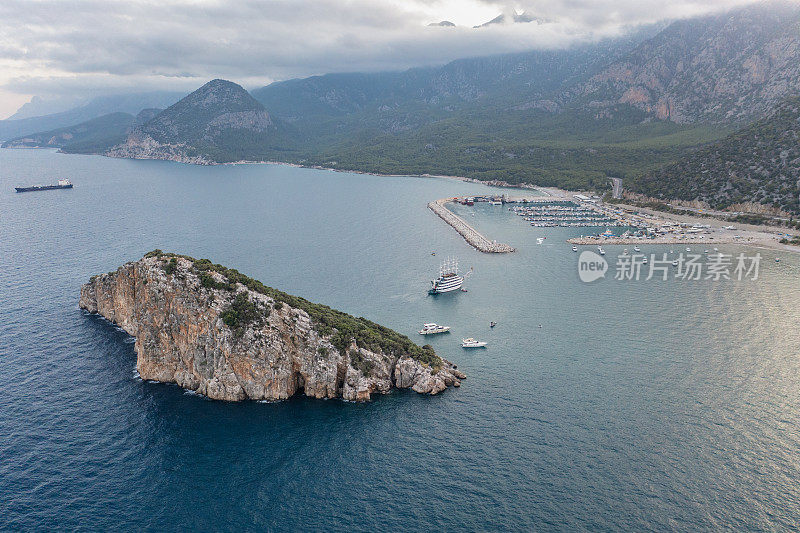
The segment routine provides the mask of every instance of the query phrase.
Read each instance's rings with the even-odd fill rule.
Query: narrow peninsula
[[[142,379],[173,383],[211,398],[230,401],[253,400],[282,400],[299,393],[316,398],[341,398],[352,401],[367,401],[375,393],[387,393],[393,388],[410,388],[419,393],[436,394],[451,386],[458,386],[466,376],[451,363],[438,356],[430,346],[420,347],[405,336],[377,324],[271,288],[236,271],[209,261],[155,250],[137,261],[129,262],[111,273],[94,276],[81,289],[80,308],[101,315],[134,337],[138,371]]]

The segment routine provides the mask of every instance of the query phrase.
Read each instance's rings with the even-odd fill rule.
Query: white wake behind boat
[[[438,334],[447,332],[451,329],[449,326],[445,326],[439,325],[435,323],[425,323],[420,331],[419,329],[419,334],[424,335]]]
[[[487,343],[482,341],[478,341],[473,338],[462,339],[462,345],[461,343],[462,348],[482,348],[486,347]]]

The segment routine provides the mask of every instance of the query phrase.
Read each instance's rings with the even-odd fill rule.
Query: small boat
[[[578,249],[577,246],[573,246],[572,249],[573,252],[577,252]]]
[[[678,264],[678,260],[673,260],[672,262],[672,266],[673,266],[677,267],[679,263]]]
[[[494,328],[497,324],[497,323],[493,321],[491,322],[490,323],[490,328]]]
[[[642,259],[642,264],[648,264],[648,260],[646,256]]]
[[[641,250],[639,246],[634,246],[634,248],[633,248],[635,252],[640,252]]]
[[[692,251],[691,250],[691,248],[687,247],[686,250],[688,252]]]
[[[599,253],[601,256],[606,254],[606,252],[601,248],[599,248]]]
[[[466,339],[462,339],[462,345],[461,343],[462,348],[482,348],[486,347],[487,343],[482,341],[478,341],[473,338],[468,338]]]
[[[628,255],[628,250],[626,249],[628,248],[624,249],[622,255],[626,255],[624,256]]]
[[[708,254],[709,252],[710,251],[706,249],[705,251],[704,249],[704,254]]]
[[[427,335],[445,333],[450,330],[450,326],[445,326],[439,325],[435,323],[427,323],[423,325],[423,328],[418,333],[422,335]]]
[[[542,328],[542,325],[540,324],[539,323],[538,328]]]

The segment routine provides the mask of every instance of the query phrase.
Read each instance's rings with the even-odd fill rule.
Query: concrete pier
[[[492,241],[485,237],[459,217],[445,207],[446,203],[452,201],[451,197],[428,203],[428,207],[442,219],[451,226],[472,246],[478,250],[485,253],[506,253],[515,251],[515,249],[509,245]]]

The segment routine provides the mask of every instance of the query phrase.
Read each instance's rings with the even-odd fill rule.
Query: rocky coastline
[[[167,144],[156,141],[153,137],[145,133],[133,132],[128,137],[125,142],[109,149],[104,155],[114,158],[143,159],[165,160],[198,165],[213,165],[218,164],[204,155],[196,154],[196,150],[183,143]]]
[[[173,383],[213,399],[232,401],[253,400],[282,400],[301,393],[314,398],[339,398],[351,401],[368,401],[373,394],[389,393],[393,388],[409,388],[422,394],[437,394],[451,386],[458,387],[466,376],[451,363],[437,356],[430,347],[420,347],[398,333],[368,321],[277,291],[233,270],[201,260],[157,250],[110,273],[94,276],[81,289],[79,307],[91,313],[99,314],[135,337],[136,367],[142,379]]]

